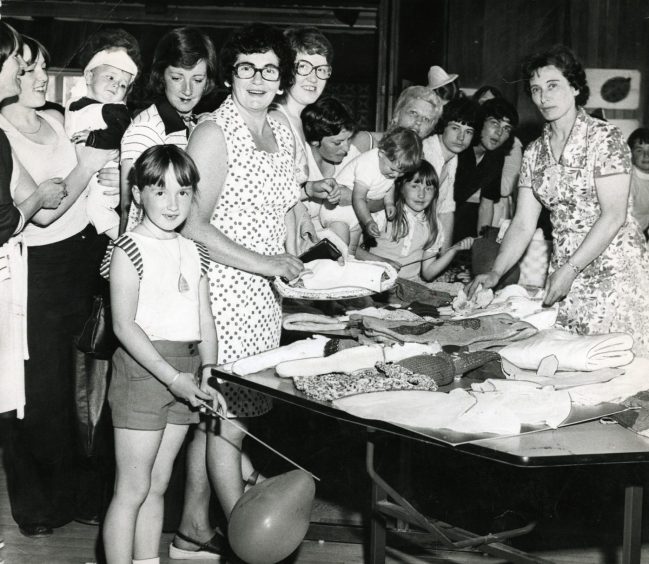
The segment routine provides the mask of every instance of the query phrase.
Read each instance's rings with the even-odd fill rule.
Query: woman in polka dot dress
[[[217,329],[219,363],[229,362],[279,346],[281,326],[281,301],[271,285],[272,276],[283,276],[292,280],[303,268],[302,262],[284,251],[285,234],[284,215],[299,199],[299,188],[294,175],[294,144],[290,129],[267,116],[268,109],[276,95],[291,84],[293,53],[280,30],[261,24],[252,24],[235,31],[221,50],[221,68],[232,93],[218,109],[197,125],[190,138],[187,150],[197,164],[201,177],[198,193],[184,233],[206,245],[213,260],[209,273],[211,301]],[[226,516],[243,492],[240,450],[244,434],[230,425],[221,425],[220,434],[208,437],[208,469]],[[224,385],[230,417],[243,418],[261,415],[271,409],[270,401],[266,397],[232,385]]]

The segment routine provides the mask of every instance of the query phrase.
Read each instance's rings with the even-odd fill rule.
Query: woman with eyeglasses
[[[219,108],[197,125],[190,137],[187,151],[197,164],[201,179],[183,234],[206,245],[211,259],[209,273],[211,301],[217,330],[219,364],[230,362],[279,346],[281,326],[281,300],[272,287],[271,279],[277,275],[292,280],[302,271],[303,265],[299,259],[285,252],[285,214],[299,199],[300,189],[295,177],[293,137],[289,128],[267,114],[275,97],[291,87],[293,80],[293,54],[287,40],[279,29],[258,23],[238,28],[228,39],[220,52],[220,70],[231,93]],[[241,466],[241,451],[244,433],[229,424],[221,424],[219,435],[207,434],[208,469],[224,513],[227,518],[245,489]],[[221,387],[229,408],[228,416],[245,425],[246,418],[262,415],[271,409],[271,403],[266,397],[230,384]]]

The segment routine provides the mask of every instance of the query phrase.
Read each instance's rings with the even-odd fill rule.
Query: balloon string
[[[317,481],[321,481],[318,477],[272,447],[251,433],[246,429],[223,415],[205,402],[200,402],[200,406],[208,410],[222,420],[232,425],[276,454],[299,469],[305,472]]]

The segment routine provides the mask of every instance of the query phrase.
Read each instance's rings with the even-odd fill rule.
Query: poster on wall
[[[629,69],[616,69],[586,68],[586,73],[588,84],[590,88],[590,96],[587,103],[587,108],[596,108],[622,110],[637,110],[639,106],[640,83],[641,75],[640,71]]]

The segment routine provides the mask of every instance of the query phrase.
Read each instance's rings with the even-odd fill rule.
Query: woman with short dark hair
[[[130,229],[140,222],[141,210],[132,202],[129,174],[136,159],[149,147],[160,144],[173,144],[184,149],[187,145],[188,137],[196,122],[193,111],[202,98],[213,90],[217,79],[217,55],[211,39],[200,29],[188,26],[173,29],[162,37],[156,47],[148,87],[154,103],[136,116],[122,138],[120,159],[121,163],[121,231]]]
[[[263,24],[251,24],[235,30],[221,50],[221,68],[225,84],[232,92],[217,110],[207,115],[192,132],[187,149],[197,166],[202,180],[182,234],[206,245],[211,259],[209,271],[210,295],[217,332],[219,364],[230,362],[279,346],[281,327],[281,301],[270,280],[277,275],[292,280],[302,271],[303,263],[285,251],[286,229],[284,222],[285,213],[299,200],[300,189],[295,177],[292,133],[286,125],[268,115],[269,108],[278,93],[290,87],[292,80],[293,53],[284,35],[276,28]],[[221,424],[219,434],[207,433],[207,465],[226,519],[245,489],[242,471],[242,448],[244,433],[231,425]],[[221,389],[228,403],[228,416],[244,422],[246,418],[259,416],[270,410],[272,404],[266,396],[226,383]]]
[[[543,205],[550,210],[553,233],[553,251],[549,276],[546,283],[544,301],[547,306],[559,302],[556,326],[577,334],[599,334],[619,331],[630,334],[634,339],[634,352],[646,355],[649,350],[649,257],[644,238],[636,220],[630,215],[629,186],[631,162],[629,149],[618,127],[587,115],[582,106],[587,100],[589,91],[582,65],[568,47],[559,45],[545,52],[526,58],[522,68],[527,90],[546,122],[542,135],[525,150],[520,180],[516,213],[491,271],[476,277],[467,289],[472,296],[479,285],[490,289],[519,260],[532,238]]]

